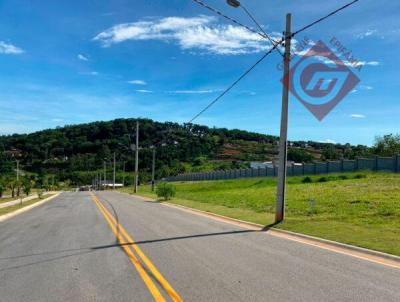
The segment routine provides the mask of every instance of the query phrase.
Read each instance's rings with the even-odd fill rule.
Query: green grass
[[[334,174],[311,176],[311,183],[303,183],[304,177],[288,177],[286,212],[285,222],[276,227],[284,229],[394,254],[400,255],[400,174],[361,172],[359,173]],[[178,183],[174,183],[177,189],[176,196],[171,202],[235,218],[266,225],[272,223],[275,209],[276,179],[270,178],[248,178],[248,179]],[[151,197],[155,197],[148,186],[140,186],[139,194]],[[311,210],[310,199],[314,199],[314,206]],[[130,192],[132,189],[123,189]]]
[[[43,200],[44,199],[50,197],[55,194],[50,194],[48,195],[47,195],[41,199],[40,198],[36,198],[22,203],[22,205],[18,204],[16,205],[3,208],[0,208],[0,216],[7,214],[12,212],[30,205]]]
[[[3,203],[11,201],[16,200],[19,198],[17,197],[12,198],[14,197],[7,197],[5,198],[0,198],[0,204]]]

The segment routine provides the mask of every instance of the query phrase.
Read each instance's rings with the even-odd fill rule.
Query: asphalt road
[[[144,202],[123,194],[108,192],[97,193],[95,198],[87,192],[65,193],[43,205],[8,220],[0,223],[0,302],[29,301],[220,301],[400,301],[400,270],[334,252],[272,236],[262,232],[252,231],[156,203]]]

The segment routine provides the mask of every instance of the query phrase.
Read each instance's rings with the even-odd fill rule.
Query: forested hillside
[[[119,170],[121,171],[124,162],[126,171],[132,171],[134,166],[134,159],[133,152],[130,147],[135,140],[136,119],[117,119],[112,121],[92,123],[68,126],[45,130],[29,134],[18,134],[7,136],[0,136],[0,172],[9,174],[15,166],[15,159],[18,159],[23,170],[39,174],[52,174],[61,179],[73,178],[80,171],[90,173],[103,168],[104,161],[110,163],[115,151]],[[265,161],[277,158],[278,148],[278,137],[239,130],[230,130],[222,128],[210,128],[205,126],[173,123],[169,122],[162,123],[153,121],[149,119],[139,119],[140,125],[140,154],[139,167],[142,172],[142,178],[147,178],[151,165],[151,153],[150,146],[156,146],[157,154],[156,164],[158,177],[190,171],[233,168],[248,165],[248,161],[255,160]],[[290,142],[288,158],[299,162],[306,161],[345,158],[352,158],[363,155],[368,156],[370,150],[366,146],[336,145],[323,143],[303,142]]]

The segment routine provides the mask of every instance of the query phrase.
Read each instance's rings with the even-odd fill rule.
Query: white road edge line
[[[272,236],[312,246],[340,254],[364,260],[370,262],[398,269],[400,269],[400,257],[393,255],[381,252],[359,247],[338,242],[307,235],[270,227],[265,233]],[[253,230],[262,230],[265,226],[217,214],[167,202],[160,202],[162,205],[181,210],[186,212],[205,217],[222,222]],[[131,197],[140,199],[143,201],[151,202],[156,201],[152,198],[124,193]]]
[[[345,244],[338,242],[293,232],[274,228],[270,228],[264,233],[277,237],[320,248],[326,250],[364,260],[370,262],[379,264],[395,268],[400,269],[400,257],[380,252],[359,247]],[[190,208],[185,206],[173,204],[166,202],[161,202],[162,205],[181,210],[192,214],[206,217],[230,224],[254,230],[262,230],[264,226],[257,224],[244,221],[196,209]]]

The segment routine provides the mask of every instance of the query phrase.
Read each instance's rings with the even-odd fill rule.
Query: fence
[[[350,172],[362,170],[381,171],[386,171],[400,173],[400,154],[393,157],[376,157],[371,159],[367,158],[358,158],[354,160],[348,160],[332,161],[311,163],[291,166],[287,168],[287,176],[313,175],[331,173]],[[277,176],[277,166],[268,168],[246,169],[224,170],[220,171],[204,172],[179,174],[179,175],[166,178],[167,181],[192,181],[215,180],[230,179],[254,177],[272,177]]]

